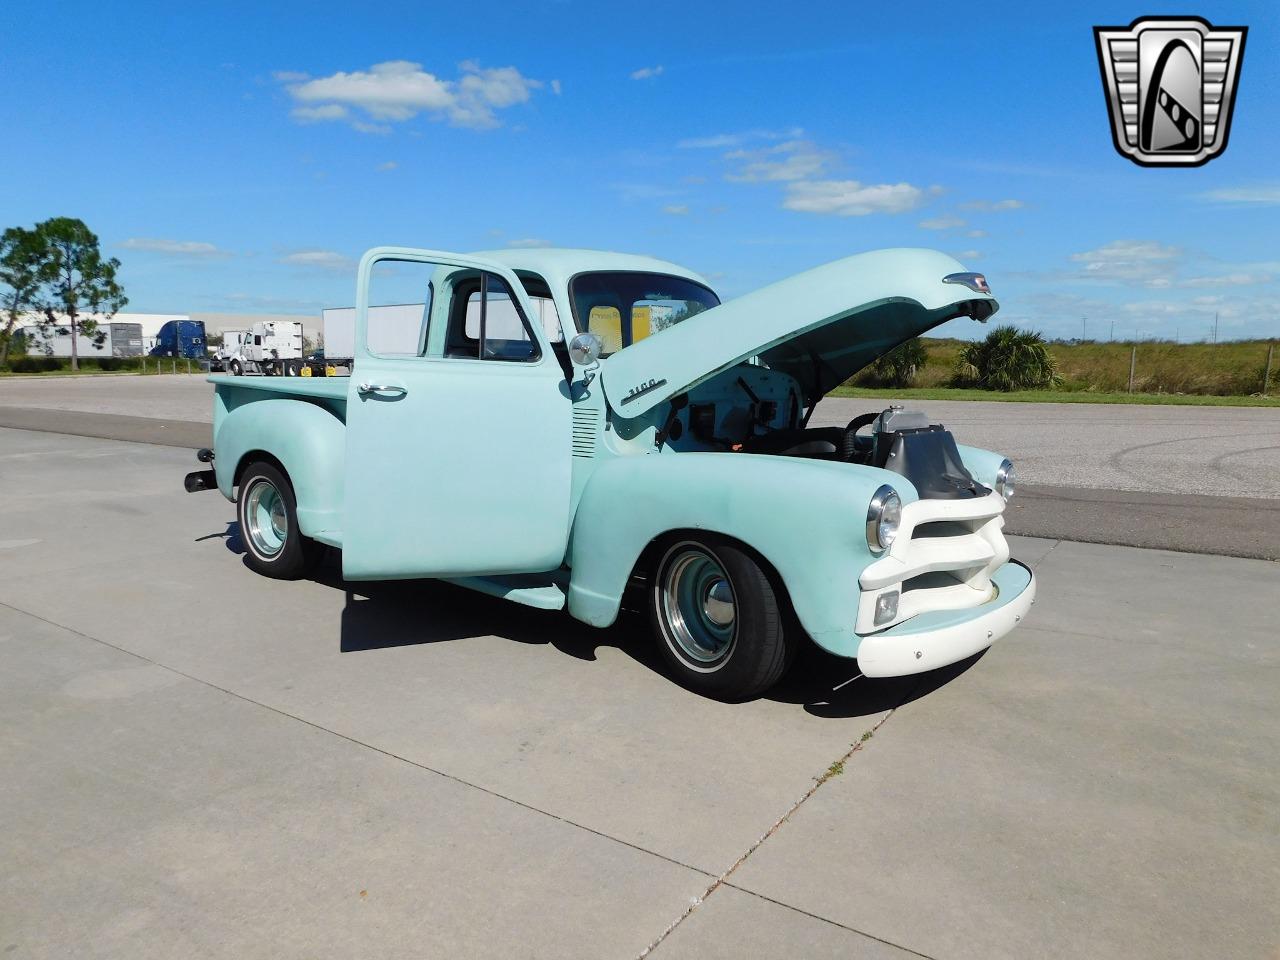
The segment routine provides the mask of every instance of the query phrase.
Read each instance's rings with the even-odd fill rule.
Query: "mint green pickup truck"
[[[340,549],[343,576],[349,580],[439,578],[606,628],[614,622],[629,587],[645,599],[655,641],[682,684],[726,700],[757,697],[779,679],[806,638],[874,677],[913,674],[953,663],[985,649],[1026,615],[1036,592],[1031,570],[1010,558],[1001,517],[1014,486],[1013,467],[1002,455],[959,445],[943,427],[902,408],[868,412],[843,427],[809,427],[810,416],[826,393],[903,341],[959,316],[983,322],[998,309],[985,279],[941,252],[896,248],[846,257],[722,304],[707,281],[688,269],[652,258],[581,250],[509,250],[470,255],[379,247],[362,257],[357,284],[354,362],[350,378],[209,378],[214,387],[214,448],[199,455],[215,467],[188,475],[188,490],[217,488],[236,505],[248,565],[268,577],[304,577],[325,546]],[[379,300],[370,293],[381,279],[409,267],[419,279]]]

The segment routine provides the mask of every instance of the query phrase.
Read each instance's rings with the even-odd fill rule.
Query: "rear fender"
[[[709,531],[737,539],[759,554],[776,572],[804,629],[818,644],[834,653],[852,656],[857,644],[853,632],[859,597],[858,575],[874,559],[865,536],[867,509],[874,491],[885,482],[896,488],[905,503],[917,499],[916,491],[903,477],[877,468],[812,460],[743,454],[690,452],[677,455],[622,457],[600,464],[589,479],[575,515],[570,550],[571,576],[567,607],[574,617],[597,626],[609,626],[616,618],[625,586],[647,546],[671,531]]]
[[[215,437],[215,469],[219,490],[229,499],[235,499],[234,492],[242,470],[257,455],[265,454],[279,462],[289,477],[295,493],[299,526],[305,535],[328,542],[340,542],[345,460],[345,427],[335,414],[316,404],[288,398],[266,398],[234,407],[217,418]]]

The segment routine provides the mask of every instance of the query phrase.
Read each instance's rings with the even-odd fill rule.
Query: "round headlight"
[[[1010,460],[1004,459],[997,470],[995,481],[995,488],[1006,501],[1010,500],[1014,494],[1016,484],[1014,467]]]
[[[883,485],[875,492],[868,507],[866,528],[868,543],[873,550],[881,551],[889,549],[896,537],[901,520],[901,501],[899,495],[889,485]]]

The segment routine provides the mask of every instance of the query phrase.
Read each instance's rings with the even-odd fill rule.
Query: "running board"
[[[559,610],[565,608],[566,598],[564,587],[550,579],[555,574],[537,574],[481,577],[447,578],[447,582],[532,607],[547,610]]]

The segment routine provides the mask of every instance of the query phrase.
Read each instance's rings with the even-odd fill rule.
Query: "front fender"
[[[859,599],[858,575],[874,558],[866,539],[866,512],[873,493],[881,484],[892,484],[906,503],[918,499],[914,487],[900,475],[870,467],[805,459],[743,454],[686,452],[678,454],[623,457],[603,463],[591,474],[575,515],[569,554],[571,570],[568,607],[573,616],[596,626],[609,626],[616,618],[624,588],[642,552],[657,537],[674,530],[703,530],[735,538],[755,550],[776,570],[803,627],[818,644],[835,653],[852,656],[856,645],[853,630]]]
[[[345,426],[335,414],[317,404],[286,398],[267,398],[239,405],[219,417],[214,438],[215,469],[219,490],[229,499],[234,499],[234,491],[240,468],[247,456],[259,450],[269,454],[282,464],[294,488],[299,526],[305,535],[332,543],[340,543],[345,461]]]
[[[988,487],[994,490],[996,475],[1001,463],[1006,459],[1004,455],[979,448],[963,445],[956,445],[962,462],[974,479]]]

